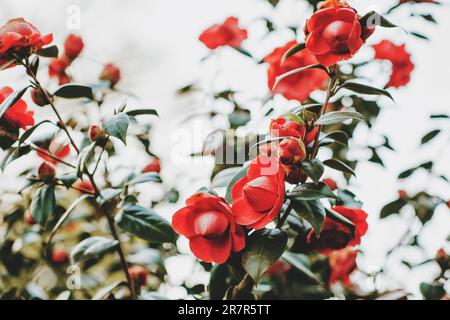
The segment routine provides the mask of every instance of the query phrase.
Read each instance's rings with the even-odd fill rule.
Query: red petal
[[[319,54],[323,54],[328,52],[332,49],[331,48],[324,37],[322,35],[322,30],[318,30],[309,34],[307,39],[306,40],[306,46],[311,53],[316,55]]]
[[[223,213],[215,211],[208,211],[206,212],[202,212],[198,214],[195,218],[194,222],[194,226],[195,232],[199,235],[206,237],[215,237],[219,236],[224,233],[227,229],[229,224],[227,217]]]
[[[234,202],[241,198],[242,198],[243,188],[248,181],[248,179],[245,175],[244,177],[238,180],[233,186],[231,190],[232,201]]]
[[[232,207],[234,216],[236,220],[236,223],[240,225],[250,225],[258,221],[265,216],[262,214],[254,210],[254,208],[249,205],[248,202],[243,199],[239,199],[238,201],[234,202]]]
[[[228,235],[217,239],[211,240],[206,239],[200,236],[195,237],[190,239],[190,248],[194,255],[198,258],[206,262],[214,262],[220,264],[226,262],[231,252],[231,237]]]
[[[236,228],[236,232],[232,234],[232,251],[234,252],[238,252],[242,250],[245,246],[245,237],[244,228],[240,226],[237,226]]]
[[[277,198],[277,193],[276,180],[270,178],[266,176],[262,176],[248,182],[244,187],[243,192],[245,199],[256,211],[260,212],[264,212],[270,210],[273,206]]]
[[[192,206],[188,206],[179,210],[173,215],[172,220],[172,226],[174,230],[178,233],[183,235],[188,238],[196,236],[194,225],[194,221],[195,211]]]

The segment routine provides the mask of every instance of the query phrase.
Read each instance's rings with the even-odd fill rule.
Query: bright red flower
[[[350,275],[357,267],[356,263],[357,251],[351,248],[345,248],[340,250],[334,251],[328,254],[329,263],[330,271],[330,275],[328,281],[329,286],[339,281],[346,286],[350,284]]]
[[[363,28],[355,9],[351,8],[347,3],[335,0],[327,1],[326,3],[308,19],[305,27],[306,43],[306,47],[317,59],[323,66],[331,66],[342,60],[351,58],[360,48],[369,35],[374,32],[374,28]]]
[[[326,185],[332,190],[338,189],[337,188],[337,184],[333,179],[329,178],[326,178],[321,181]]]
[[[190,246],[191,250],[196,257],[206,262],[225,263],[232,252],[239,252],[245,247],[245,236],[244,229],[235,223],[235,219],[232,210],[223,198],[202,192],[199,192],[185,201],[187,206],[177,211],[172,218],[172,226],[176,232],[183,235],[189,239]]]
[[[388,40],[382,40],[381,42],[373,46],[375,53],[375,59],[387,60],[392,63],[392,73],[389,81],[385,87],[395,87],[397,88],[406,85],[410,80],[410,74],[414,69],[414,65],[411,60],[411,56],[406,50],[405,44],[401,45],[396,45]]]
[[[62,57],[52,59],[50,62],[48,71],[49,77],[54,78],[52,77],[58,78],[58,81],[60,85],[62,85],[70,82],[71,80],[69,76],[66,71],[67,67],[71,64],[67,57],[63,55]]]
[[[52,252],[51,257],[52,262],[58,265],[67,263],[69,261],[69,257],[66,251],[62,250],[56,250]]]
[[[159,173],[161,169],[161,164],[159,159],[153,159],[150,163],[145,166],[143,170],[144,173],[153,172]]]
[[[52,139],[48,148],[49,149],[39,148],[43,151],[51,154],[56,157],[60,159],[64,159],[66,157],[70,154],[70,147],[69,142],[65,141],[59,141],[56,139]],[[43,153],[38,151],[37,155],[50,163],[55,164],[59,162]]]
[[[38,170],[38,174],[39,178],[43,179],[50,178],[48,177],[52,178],[55,176],[56,170],[56,169],[54,165],[55,164],[45,161],[39,166]]]
[[[321,88],[321,87],[328,78],[327,74],[323,70],[317,69],[311,69],[300,72],[285,78],[278,83],[275,89],[273,89],[276,77],[294,69],[299,68],[318,63],[317,59],[306,49],[302,50],[288,58],[284,63],[281,63],[281,59],[285,52],[294,45],[296,44],[296,41],[291,41],[282,47],[276,48],[274,51],[264,58],[264,62],[269,63],[268,72],[268,86],[270,91],[275,94],[278,93],[284,96],[286,99],[302,101],[306,100],[313,91]]]
[[[89,180],[77,180],[73,185],[74,187],[78,189],[83,193],[94,193],[95,191],[95,190],[92,184]]]
[[[273,137],[290,137],[301,138],[306,146],[313,142],[317,133],[317,127],[313,127],[312,129],[308,129],[303,125],[297,122],[286,117],[279,117],[279,118],[272,120],[270,124],[270,135]]]
[[[28,55],[40,49],[53,41],[52,34],[42,36],[39,30],[31,24],[26,21],[22,18],[17,18],[8,21],[5,25],[0,28],[0,65],[11,59],[13,54],[16,54],[20,56]]]
[[[233,203],[232,208],[238,224],[247,226],[254,229],[259,229],[263,228],[274,219],[279,213],[283,203],[285,190],[284,177],[284,173],[277,158],[261,155],[251,161],[246,175],[235,183],[231,190]]]
[[[144,267],[137,265],[136,265],[128,268],[128,271],[131,277],[139,287],[146,285],[147,281],[148,272],[147,271]]]
[[[79,56],[84,47],[83,39],[79,36],[74,34],[70,34],[66,39],[64,43],[64,54],[71,60],[73,60]]]
[[[199,36],[199,40],[203,43],[210,49],[215,49],[222,46],[240,47],[242,42],[247,38],[247,30],[239,28],[238,23],[238,19],[234,17],[228,17],[223,24],[216,24],[212,26],[207,29]]]
[[[24,129],[30,126],[34,125],[34,117],[33,119],[34,112],[27,109],[27,105],[25,101],[19,98],[19,101],[11,107],[3,114],[2,119],[4,120],[14,127],[18,128],[22,128]],[[0,91],[0,103],[2,103],[7,97],[13,93],[13,89],[9,87],[3,87]]]
[[[320,237],[319,239],[313,230],[310,231],[307,237],[307,242],[311,248],[325,254],[329,253],[334,250],[338,250],[350,246],[354,246],[360,244],[362,236],[367,232],[368,226],[366,221],[367,213],[358,208],[349,208],[342,206],[334,206],[332,209],[352,222],[355,226],[355,233],[353,237],[350,231],[347,227],[335,221],[330,218],[326,218],[323,227]]]
[[[121,74],[120,69],[115,66],[114,64],[110,63],[106,64],[99,77],[100,80],[109,81],[111,85],[111,87],[113,87],[119,82],[121,78]]]
[[[306,155],[305,147],[303,141],[300,139],[290,138],[286,138],[278,145],[278,156],[282,164],[287,165],[298,164],[305,159]]]

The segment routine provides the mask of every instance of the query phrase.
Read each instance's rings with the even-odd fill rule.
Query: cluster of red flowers
[[[65,84],[71,82],[71,79],[67,72],[67,69],[74,60],[79,56],[82,51],[84,47],[84,43],[80,36],[74,34],[70,34],[66,39],[64,43],[64,52],[60,57],[52,59],[49,65],[48,73],[50,77],[54,77],[58,79],[59,84]]]

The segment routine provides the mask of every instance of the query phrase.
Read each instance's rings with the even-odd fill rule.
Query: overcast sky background
[[[264,27],[258,18],[269,17],[281,26],[305,20],[310,13],[302,0],[283,0],[281,6],[274,12],[264,0],[194,0],[190,1],[172,0],[136,0],[127,2],[115,0],[78,1],[24,0],[2,0],[1,24],[14,17],[23,17],[33,23],[44,33],[53,33],[56,43],[60,44],[68,33],[75,32],[82,36],[86,44],[82,59],[73,66],[74,75],[81,81],[88,82],[96,77],[102,66],[96,62],[114,62],[121,68],[123,80],[119,87],[135,93],[140,99],[133,102],[149,108],[156,107],[162,118],[154,124],[153,149],[162,159],[164,180],[181,188],[183,200],[200,187],[208,184],[210,172],[206,164],[182,164],[172,154],[179,145],[179,134],[193,134],[198,127],[206,129],[193,142],[198,146],[205,131],[222,122],[208,123],[202,118],[190,122],[184,121],[187,115],[201,108],[201,102],[194,99],[178,99],[174,93],[176,89],[190,82],[203,80],[204,87],[229,88],[240,90],[244,100],[248,97],[264,97],[267,91],[265,65],[259,65],[230,49],[222,50],[219,55],[201,65],[200,60],[209,52],[197,39],[202,30],[214,23],[220,22],[230,15],[238,16],[242,26],[249,28],[249,39],[244,46],[261,59],[275,47],[294,39],[291,32],[284,30],[263,39]],[[377,217],[381,206],[395,198],[397,190],[401,188],[412,194],[425,188],[428,192],[450,198],[450,187],[437,180],[430,180],[420,173],[402,185],[396,179],[398,173],[412,166],[431,159],[437,161],[436,169],[450,177],[448,133],[420,150],[417,144],[424,133],[437,126],[444,127],[445,122],[428,120],[429,113],[448,113],[448,74],[450,67],[448,35],[450,31],[450,8],[447,2],[444,6],[420,5],[413,8],[416,13],[433,13],[439,25],[434,25],[408,16],[412,9],[408,5],[394,13],[390,19],[408,30],[428,34],[430,42],[409,36],[400,30],[379,29],[368,41],[371,45],[386,37],[397,43],[406,43],[416,66],[410,84],[405,88],[391,91],[397,104],[383,100],[383,110],[371,132],[362,127],[357,130],[354,146],[376,143],[379,134],[387,134],[398,153],[383,151],[381,155],[386,164],[386,169],[372,163],[363,163],[358,168],[352,189],[364,203],[364,208],[369,214],[369,231],[362,244],[365,255],[359,259],[359,266],[366,271],[374,270],[383,263],[385,254],[398,240],[406,228],[405,221],[395,216],[380,222]],[[425,258],[413,249],[400,252],[412,261],[432,257],[450,233],[450,217],[448,209],[441,206],[437,209],[434,220],[426,226],[421,241],[426,250]],[[411,273],[396,261],[392,261],[392,277],[417,294],[419,281],[432,279],[437,270],[435,265],[426,265]],[[395,2],[389,0],[377,1],[378,7],[371,5],[371,1],[348,1],[362,13],[372,10],[383,12]],[[76,4],[81,10],[81,29],[69,30],[66,25],[68,14],[67,9]],[[18,70],[7,70],[0,77],[0,86],[18,86],[24,79]],[[18,187],[14,180],[14,167],[1,175],[0,191],[14,191]],[[124,154],[130,166],[142,167],[148,159]],[[377,78],[376,83],[383,85],[387,79],[375,68],[370,71],[368,77]],[[168,206],[159,210],[168,218],[177,208]],[[281,110],[289,104],[277,96],[277,107]],[[257,115],[258,102],[248,99],[249,106]],[[360,54],[359,58],[370,57],[372,51],[368,49]],[[413,213],[405,209],[402,215],[406,218]],[[331,172],[327,176],[332,176],[341,182],[340,177]],[[108,101],[117,107],[120,101]],[[396,286],[396,281],[382,284]],[[77,112],[68,108],[64,112]],[[222,108],[220,103],[213,108]]]

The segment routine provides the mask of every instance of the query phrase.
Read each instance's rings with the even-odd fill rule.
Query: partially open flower
[[[49,153],[55,157],[59,159],[63,159],[69,155],[70,153],[70,146],[69,142],[65,140],[53,139],[52,139],[48,148],[49,149],[40,148],[41,152],[38,151],[37,154],[38,156],[51,163],[56,164],[58,163],[58,161],[51,157],[50,157],[44,153]]]
[[[32,100],[36,105],[40,106],[44,106],[49,104],[50,103],[46,96],[42,91],[41,89],[37,88],[33,88],[31,91],[31,96]]]
[[[286,138],[279,144],[278,149],[279,150],[278,154],[281,164],[287,165],[298,164],[305,159],[306,155],[305,147],[302,140],[293,138]]]
[[[106,64],[99,77],[100,80],[108,81],[110,82],[110,86],[113,87],[118,83],[121,78],[121,74],[120,69],[119,69],[114,65],[110,63],[109,63],[107,64]]]
[[[152,159],[150,163],[149,163],[143,168],[143,172],[145,173],[154,172],[159,173],[161,169],[161,163],[159,159],[155,158],[156,159]]]
[[[148,274],[147,270],[143,267],[138,265],[135,265],[128,268],[128,271],[131,277],[138,287],[145,286],[147,282],[147,278]]]
[[[228,17],[223,24],[216,24],[212,26],[207,29],[199,36],[199,40],[204,43],[207,48],[211,49],[215,49],[222,46],[240,47],[242,42],[247,38],[247,30],[239,28],[238,23],[238,19],[234,17]]]
[[[44,179],[53,179],[56,173],[56,167],[52,163],[45,161],[39,166],[38,170],[38,174],[39,178]]]
[[[76,188],[81,192],[84,193],[94,193],[95,191],[95,190],[92,184],[89,180],[78,180],[72,185]]]
[[[71,60],[73,60],[79,56],[84,47],[84,44],[80,36],[74,34],[70,34],[66,39],[64,43],[64,54]]]
[[[231,209],[224,199],[204,192],[199,192],[186,200],[186,206],[175,213],[172,219],[172,225],[176,232],[183,235],[188,238],[191,250],[196,257],[206,262],[225,263],[232,252],[239,252],[245,247],[245,238],[244,229],[235,223],[235,218]]]
[[[338,282],[340,282],[347,287],[350,283],[350,275],[357,267],[356,263],[357,251],[352,248],[345,248],[340,250],[334,251],[328,254],[329,263],[330,271],[330,275],[328,281],[329,286],[330,286]]]

